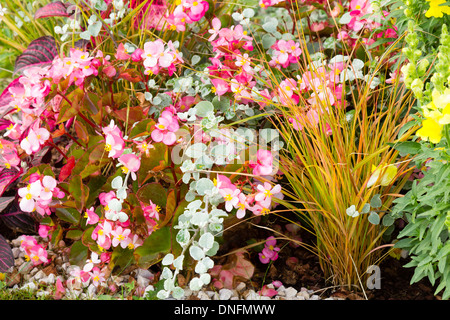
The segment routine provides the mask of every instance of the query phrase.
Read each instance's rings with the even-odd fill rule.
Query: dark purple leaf
[[[27,234],[32,234],[36,233],[38,221],[35,219],[32,214],[21,211],[18,204],[15,200],[12,205],[6,213],[0,214],[0,220],[10,229],[16,232]]]
[[[89,50],[91,46],[91,42],[89,40],[81,39],[79,40],[78,40],[74,43],[74,47],[77,48],[82,49],[84,51]]]
[[[37,19],[42,18],[59,16],[62,17],[69,17],[70,15],[67,9],[70,4],[65,4],[61,1],[57,1],[46,5],[35,12],[34,18]]]
[[[2,235],[0,235],[0,272],[3,273],[7,272],[13,265],[14,267],[14,257],[10,246]]]
[[[0,196],[2,196],[5,191],[10,184],[20,177],[22,170],[10,169],[4,169],[0,171]]]
[[[55,39],[51,36],[44,36],[39,38],[32,41],[27,48],[21,55],[17,57],[15,64],[14,73],[20,73],[25,69],[29,67],[36,66],[43,66],[51,63],[58,54],[56,43]]]
[[[4,211],[13,200],[14,202],[15,197],[11,197],[13,196],[9,197],[1,197],[0,200],[0,213]]]
[[[18,80],[22,77],[17,77],[19,78],[14,79],[4,90],[0,96],[0,114],[2,118],[6,112],[7,112],[9,108],[8,107],[9,104],[13,99],[9,90],[10,88],[13,89],[23,89],[24,87],[22,83]]]

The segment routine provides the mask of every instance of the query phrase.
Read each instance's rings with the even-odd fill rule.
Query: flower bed
[[[403,249],[416,250],[403,240],[394,246],[399,220],[411,222],[399,236],[416,227],[413,220],[403,215],[405,195],[422,177],[413,175],[413,157],[428,140],[436,144],[447,134],[433,130],[430,120],[446,126],[446,97],[422,89],[428,73],[435,71],[424,61],[414,68],[420,56],[409,13],[399,6],[400,1],[265,1],[247,0],[241,3],[188,0],[94,0],[27,4],[28,13],[19,0],[11,0],[0,8],[4,41],[10,54],[3,61],[5,69],[12,68],[12,78],[0,96],[0,196],[0,221],[21,239],[20,251],[31,267],[52,265],[50,250],[64,250],[72,270],[57,286],[58,290],[89,290],[90,294],[100,294],[129,268],[151,273],[152,294],[138,289],[135,294],[150,299],[183,299],[187,289],[196,292],[209,288],[233,290],[239,281],[251,282],[256,264],[270,268],[286,246],[301,247],[315,254],[327,285],[361,293],[373,286],[371,272],[387,254]],[[437,293],[446,288],[447,216],[441,216],[431,228],[432,257],[425,271],[420,269],[414,281],[427,275],[432,283],[443,275]],[[446,31],[444,27],[438,65],[431,81],[439,91],[446,85],[445,63]],[[5,236],[0,235],[0,272],[11,273],[15,258]],[[446,19],[446,7],[438,8],[432,0],[428,6],[410,7],[423,15]],[[237,247],[231,246],[229,234],[239,233],[243,224],[249,237]],[[443,113],[426,112],[421,130],[420,108],[426,101]],[[251,229],[266,230],[251,238]],[[268,297],[276,289],[262,287]],[[305,233],[312,233],[312,241],[304,242]],[[424,151],[421,161],[435,155]],[[431,39],[419,43],[436,45]]]

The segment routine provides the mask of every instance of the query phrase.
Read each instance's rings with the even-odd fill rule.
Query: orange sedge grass
[[[381,219],[390,208],[394,199],[399,195],[412,170],[409,166],[411,159],[407,157],[399,158],[399,153],[388,144],[407,140],[417,128],[413,127],[403,132],[399,138],[400,129],[410,120],[409,116],[414,100],[410,92],[397,80],[390,85],[382,83],[373,90],[370,86],[377,72],[386,72],[386,62],[390,52],[385,52],[378,61],[372,75],[366,81],[357,79],[355,87],[343,86],[343,96],[350,95],[349,106],[330,105],[328,101],[318,101],[314,107],[320,116],[318,125],[312,125],[307,121],[302,121],[303,130],[295,130],[288,119],[305,114],[310,105],[301,96],[299,103],[276,103],[270,100],[263,101],[277,110],[270,119],[285,144],[279,155],[279,168],[288,182],[284,187],[285,199],[277,201],[296,214],[299,223],[316,237],[315,250],[326,278],[335,286],[364,291],[369,266],[379,263],[386,256],[381,249],[391,246],[382,246],[382,237],[386,229],[382,224],[374,225],[368,221],[368,213],[353,217],[347,215],[347,209],[354,204],[357,211],[361,212],[364,205],[369,203],[374,195],[379,194],[383,204],[378,213]],[[379,168],[393,164],[398,168],[395,178],[386,186],[382,186],[378,183],[368,188],[367,184],[375,166]],[[325,86],[324,74],[319,74],[316,69],[307,70],[305,66],[311,66],[311,53],[307,50],[304,39],[298,39],[302,48],[302,60],[299,64],[299,70],[314,72],[321,80]],[[274,92],[280,84],[279,77],[272,73],[270,80],[265,84]],[[277,215],[283,218],[288,216],[281,210]],[[325,129],[328,124],[332,134],[328,136]],[[354,110],[350,119],[348,110]],[[353,68],[349,61],[346,67]],[[354,54],[350,49],[349,57]]]

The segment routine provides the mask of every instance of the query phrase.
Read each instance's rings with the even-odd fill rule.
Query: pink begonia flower
[[[129,229],[124,229],[121,227],[116,227],[115,229],[111,231],[111,235],[113,236],[112,242],[112,246],[114,247],[118,247],[119,243],[122,248],[126,248],[128,244],[128,242],[126,241],[131,232],[131,230]]]
[[[125,142],[121,136],[112,134],[107,134],[105,140],[105,150],[108,151],[108,157],[113,158],[117,158],[121,156],[124,150],[125,146]]]
[[[7,169],[16,168],[20,165],[20,159],[17,154],[16,152],[12,153],[11,153],[0,155],[0,161],[3,166]]]
[[[219,191],[220,195],[221,194],[225,201],[225,207],[226,211],[230,212],[238,203],[239,201],[239,194],[242,192],[238,189],[234,189],[223,188],[219,189]]]
[[[40,199],[43,200],[51,200],[53,196],[53,192],[57,185],[57,181],[51,176],[44,176],[42,180],[42,190],[40,194]]]
[[[94,208],[95,207],[91,207],[91,208],[86,210],[84,217],[87,218],[86,222],[87,226],[89,224],[94,224],[98,223],[99,219],[99,216],[95,213]]]
[[[265,245],[268,249],[272,251],[276,250],[276,251],[280,251],[279,250],[280,249],[279,248],[275,248],[277,242],[275,238],[276,237],[271,236],[266,239]]]
[[[253,70],[251,66],[251,64],[249,56],[247,53],[242,54],[244,55],[237,55],[235,65],[239,67],[242,67],[243,70],[247,72],[252,72]]]
[[[249,161],[249,166],[254,169],[253,170],[253,174],[258,176],[262,176],[271,175],[273,170],[273,157],[271,151],[262,149],[257,150],[257,159],[256,163],[253,161]]]
[[[236,217],[239,219],[243,218],[245,216],[247,207],[248,206],[247,202],[247,198],[244,193],[240,193],[238,196],[238,201],[235,206],[236,209],[238,209],[236,213]]]
[[[155,40],[157,41],[152,41],[144,43],[144,54],[143,52],[142,57],[144,60],[144,67],[149,68],[155,67],[158,63],[158,59],[163,55],[164,55],[164,44],[162,40],[160,39]]]
[[[154,220],[159,220],[159,213],[161,209],[158,205],[155,204],[150,200],[149,199],[150,203],[148,206],[144,205],[141,201],[141,207],[143,211],[144,217],[149,218],[156,219]]]
[[[192,21],[198,21],[204,16],[206,12],[209,8],[209,6],[208,2],[199,0],[185,0],[183,4],[184,7],[190,9],[187,13],[189,17]]]
[[[310,31],[311,30],[313,32],[318,32],[322,30],[324,30],[327,25],[327,23],[325,22],[315,22],[311,23]]]
[[[99,194],[99,199],[102,206],[107,206],[108,203],[114,198],[116,198],[116,195],[114,191],[111,191],[107,193],[103,192]]]
[[[271,184],[267,182],[264,182],[264,185],[258,185],[257,188],[260,192],[256,194],[255,199],[258,202],[264,207],[267,208],[270,206],[273,195],[279,193],[281,190],[281,186],[278,184],[273,187],[273,189]]]
[[[38,151],[39,151],[40,147],[49,139],[50,135],[49,131],[44,128],[40,128],[35,131],[36,130],[30,129],[30,130],[27,137],[21,141],[20,145],[23,150],[29,155]]]
[[[139,158],[134,154],[130,153],[131,154],[124,154],[118,158],[119,162],[119,163],[123,165],[122,169],[123,173],[127,174],[130,172],[133,180],[136,180],[136,173],[139,169],[141,163]]]
[[[218,96],[220,96],[228,92],[229,91],[229,87],[228,82],[222,79],[211,79],[211,81],[214,87],[212,88],[212,92],[216,94]]]
[[[91,258],[87,260],[85,266],[83,267],[83,271],[86,272],[90,272],[97,264],[101,263],[101,260],[99,258],[98,254],[94,252],[91,253]]]
[[[274,287],[278,288],[282,286],[283,285],[281,281],[277,280],[276,280],[271,283],[275,286]]]
[[[108,126],[102,128],[102,132],[106,135],[112,135],[121,136],[122,138],[122,133],[119,127],[115,124],[114,120],[111,120]]]
[[[214,181],[217,188],[221,189],[222,188],[226,188],[234,190],[236,187],[227,176],[219,174],[218,174]]]
[[[262,289],[257,293],[262,296],[272,297],[277,295],[278,293],[278,291],[272,288],[270,288],[266,285],[264,285]]]
[[[167,145],[173,145],[176,141],[176,136],[175,132],[179,129],[178,121],[175,115],[169,111],[163,111],[161,115],[158,119],[158,123],[156,124],[154,129],[151,134],[152,139],[156,142],[162,142]]]
[[[117,49],[117,51],[115,55],[115,58],[119,60],[127,60],[131,58],[131,56],[126,52],[125,47],[123,43],[120,43]]]
[[[213,41],[219,34],[219,32],[221,28],[221,23],[220,19],[216,18],[215,17],[212,21],[212,29],[207,30],[209,31],[207,32],[211,34],[211,35],[208,39],[209,42]]]
[[[21,240],[20,247],[22,250],[29,251],[33,246],[37,245],[37,241],[34,237],[25,235],[21,235],[19,239]]]
[[[100,259],[102,263],[109,263],[111,259],[112,252],[102,252],[100,256]]]
[[[97,286],[105,281],[105,275],[98,267],[94,267],[92,271],[89,273],[91,277],[93,283],[96,288]]]
[[[184,12],[184,10],[183,6],[179,5],[174,9],[173,13],[169,15],[167,19],[170,25],[169,29],[179,31],[177,32],[182,32],[186,30],[186,24],[190,24],[193,22],[191,18]]]
[[[64,287],[60,278],[58,277],[56,281],[56,289],[54,295],[53,293],[53,297],[55,300],[59,300],[63,298],[66,291]]]
[[[104,221],[103,224],[100,224],[96,227],[100,228],[97,231],[98,238],[97,239],[99,243],[105,243],[107,238],[109,238],[112,231],[112,225],[110,222],[106,221]]]
[[[142,60],[142,55],[144,54],[144,50],[143,50],[139,48],[138,48],[136,49],[135,49],[133,53],[131,55],[131,60],[134,62],[138,62]]]
[[[133,237],[129,237],[125,239],[125,240],[120,246],[125,245],[127,248],[132,250],[143,245],[143,240],[139,238],[139,236],[135,234]]]
[[[20,209],[25,212],[33,212],[35,209],[35,205],[37,200],[38,200],[42,190],[42,185],[40,180],[38,180],[34,182],[29,184],[25,187],[18,189],[18,194],[21,198],[19,205]]]
[[[38,265],[42,263],[47,263],[48,261],[48,255],[46,250],[40,245],[36,245],[32,247],[29,252],[29,258],[32,262],[34,266]]]
[[[40,224],[39,227],[38,233],[40,237],[45,238],[47,237],[49,232],[52,228],[52,227],[45,225]]]
[[[271,260],[272,255],[273,257],[273,252],[268,249],[269,248],[265,248],[258,254],[260,261],[264,264],[266,264],[270,262]]]

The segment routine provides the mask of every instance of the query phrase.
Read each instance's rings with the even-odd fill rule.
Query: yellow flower
[[[439,143],[442,137],[442,131],[443,125],[439,124],[439,121],[433,118],[426,118],[422,123],[422,127],[415,134],[421,138],[425,141],[429,141],[433,143]]]
[[[445,5],[440,5],[446,2],[445,0],[425,0],[429,2],[430,7],[428,10],[425,14],[425,16],[429,18],[431,17],[442,18],[444,13],[445,14],[450,14],[450,7]]]
[[[369,188],[373,185],[378,181],[381,186],[388,186],[394,179],[397,174],[398,170],[396,166],[392,165],[385,166],[378,168],[374,165],[372,165],[372,174],[368,181],[367,186]],[[382,174],[381,179],[380,176],[381,172]]]

